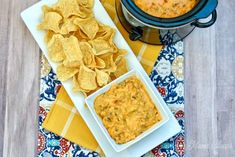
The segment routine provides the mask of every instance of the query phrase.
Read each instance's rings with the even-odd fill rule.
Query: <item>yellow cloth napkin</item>
[[[103,154],[101,149],[80,115],[77,111],[74,105],[63,87],[62,87],[59,92],[57,96],[56,100],[44,122],[43,125],[44,128],[61,136],[73,142],[86,148],[91,150],[96,151],[101,154]],[[120,31],[130,46],[140,62],[148,74],[150,73],[159,54],[162,46],[149,45],[139,41],[134,42],[129,39],[129,35],[120,23],[116,14],[115,7],[115,0],[101,0],[102,3]]]
[[[84,121],[81,116],[77,111],[69,96],[68,95],[63,86],[62,86],[51,109],[42,125],[42,127],[73,142],[91,150],[95,151],[101,154],[103,154],[103,153],[91,132]]]

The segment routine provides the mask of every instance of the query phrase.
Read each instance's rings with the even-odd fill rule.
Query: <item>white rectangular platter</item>
[[[115,44],[120,48],[128,50],[128,54],[126,57],[130,69],[138,69],[147,79],[147,81],[152,89],[155,91],[158,98],[158,102],[156,103],[161,103],[170,116],[168,117],[170,118],[167,123],[137,143],[120,152],[116,152],[112,147],[108,141],[100,128],[91,114],[88,108],[84,106],[85,100],[83,95],[79,93],[73,93],[72,88],[72,80],[67,81],[62,83],[73,102],[86,123],[101,147],[107,157],[138,157],[142,155],[163,142],[178,133],[181,129],[177,121],[167,106],[159,93],[140,64],[136,57],[121,34],[118,30],[113,22],[103,7],[99,0],[95,0],[94,8],[93,10],[97,20],[116,29],[117,31],[114,40]],[[57,2],[57,0],[43,0],[25,10],[21,13],[21,17],[30,31],[44,54],[55,72],[58,65],[49,59],[46,45],[44,42],[44,38],[45,32],[37,30],[37,25],[41,22],[42,14],[41,6],[46,5],[51,5]]]

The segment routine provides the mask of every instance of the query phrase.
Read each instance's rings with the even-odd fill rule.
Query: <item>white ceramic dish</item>
[[[116,152],[112,147],[106,138],[103,134],[100,128],[87,107],[85,107],[85,99],[83,95],[79,93],[73,93],[72,88],[72,79],[62,83],[68,94],[75,105],[78,111],[95,137],[106,156],[111,157],[138,157],[142,155],[150,150],[168,139],[178,133],[181,129],[177,121],[163,100],[156,88],[153,84],[130,48],[103,7],[99,0],[95,0],[94,10],[96,18],[101,22],[110,26],[116,29],[117,33],[116,33],[114,41],[119,48],[125,49],[130,53],[126,56],[130,69],[138,69],[147,79],[146,81],[156,94],[160,103],[161,103],[169,116],[169,121],[165,123],[166,124],[152,133],[148,136],[124,150],[120,152]],[[44,42],[44,38],[45,32],[37,30],[37,25],[41,22],[42,14],[41,7],[44,5],[51,5],[57,2],[57,0],[42,0],[22,12],[21,16],[26,25],[36,41],[52,67],[55,71],[58,65],[50,60],[48,56],[47,48]]]
[[[169,119],[169,117],[167,113],[160,102],[159,102],[155,92],[154,92],[148,84],[145,77],[137,70],[132,70],[118,78],[102,88],[97,91],[85,99],[85,101],[93,116],[96,121],[106,137],[112,146],[115,150],[115,151],[119,152],[129,147],[135,143],[136,143],[154,131],[159,128],[166,123]],[[147,91],[155,105],[162,117],[162,120],[154,125],[150,128],[140,135],[135,139],[127,143],[123,144],[118,144],[112,139],[107,130],[103,124],[102,121],[97,114],[94,108],[94,102],[97,96],[98,96],[104,93],[110,89],[113,84],[117,84],[121,82],[130,77],[131,76],[137,76],[138,80],[139,78],[143,84],[144,84]]]

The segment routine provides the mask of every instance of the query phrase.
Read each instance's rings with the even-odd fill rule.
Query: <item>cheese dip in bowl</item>
[[[153,16],[155,16],[161,18],[171,18],[175,17],[180,16],[190,11],[198,4],[199,0],[134,0],[135,4],[141,9],[145,12]]]
[[[145,79],[138,70],[132,70],[112,82],[86,98],[86,102],[93,116],[97,122],[110,143],[117,152],[121,151],[135,143],[143,138],[161,126],[168,121],[169,117],[166,112],[162,106],[158,100],[156,95],[151,89],[145,80]]]

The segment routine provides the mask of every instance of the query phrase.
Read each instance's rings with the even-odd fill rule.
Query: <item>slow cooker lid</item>
[[[158,27],[168,28],[186,25],[187,24],[199,19],[208,17],[215,9],[218,3],[218,1],[216,0],[201,0],[198,3],[192,10],[185,14],[181,16],[174,18],[159,18],[148,14],[139,8],[133,1],[134,0],[121,0],[121,2],[125,7],[129,13],[142,22],[147,24],[150,25]]]

